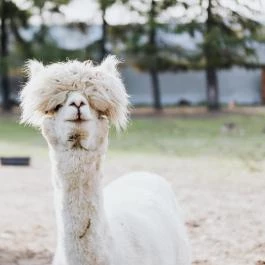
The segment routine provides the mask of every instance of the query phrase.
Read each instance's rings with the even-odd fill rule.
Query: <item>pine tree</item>
[[[99,44],[100,49],[99,58],[100,62],[106,56],[107,52],[107,48],[106,48],[108,40],[108,28],[109,26],[106,20],[106,13],[108,8],[112,6],[115,2],[118,2],[115,0],[95,0],[98,2],[99,8],[101,12],[101,22],[102,22],[101,26],[102,36],[100,41]]]
[[[54,12],[59,12],[60,5],[65,4],[70,0],[43,1],[45,0],[33,0],[31,8],[28,10],[22,9],[11,0],[2,0],[0,3],[1,35],[1,75],[2,97],[2,101],[3,111],[9,111],[12,107],[12,102],[10,98],[9,70],[11,62],[12,55],[9,48],[10,46],[9,41],[11,34],[14,39],[13,46],[19,46],[23,53],[26,58],[34,57],[38,57],[34,48],[40,43],[44,46],[44,40],[47,33],[46,26],[42,24],[39,31],[34,36],[32,41],[25,40],[21,34],[20,29],[29,27],[28,21],[32,14],[31,10],[35,9],[39,9],[39,15],[41,15],[42,10],[45,6],[49,6],[45,11]]]
[[[238,66],[248,68],[262,67],[257,57],[257,43],[264,41],[264,38],[260,38],[259,33],[261,28],[261,24],[257,18],[261,16],[262,10],[254,9],[252,6],[255,1],[246,5],[242,4],[241,1],[231,0],[229,4],[225,6],[221,0],[200,0],[201,14],[206,17],[203,23],[199,22],[197,18],[190,23],[178,27],[183,31],[189,31],[194,35],[195,31],[200,32],[203,37],[203,42],[198,45],[198,52],[191,61],[191,68],[199,69],[202,68],[206,70],[207,96],[208,110],[218,110],[220,106],[219,101],[219,94],[217,73],[218,69],[225,69],[234,66]]]
[[[153,107],[158,111],[162,109],[160,85],[159,80],[159,72],[182,68],[182,66],[178,62],[178,55],[183,51],[178,47],[170,47],[160,39],[160,35],[161,31],[168,32],[172,31],[171,25],[165,22],[161,22],[159,18],[161,13],[165,12],[170,8],[175,7],[179,3],[175,0],[163,0],[159,1],[153,0],[145,0],[139,1],[138,5],[132,1],[124,0],[123,2],[129,6],[131,10],[136,11],[143,20],[147,21],[143,24],[137,23],[119,27],[117,27],[111,31],[115,39],[120,39],[123,44],[123,52],[130,64],[142,71],[149,72],[152,86],[153,96]],[[179,5],[187,6],[182,1]]]

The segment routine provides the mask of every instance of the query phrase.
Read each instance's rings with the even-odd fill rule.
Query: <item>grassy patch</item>
[[[133,120],[127,132],[115,138],[111,136],[111,145],[112,149],[124,150],[140,152],[157,152],[165,154],[172,154],[180,156],[207,155],[244,156],[253,155],[259,157],[265,155],[265,134],[263,131],[265,127],[265,118],[261,116],[255,116],[227,115],[224,116],[201,118],[149,119],[143,119]],[[234,128],[229,130],[225,124],[233,124]]]
[[[3,118],[0,118],[0,139],[1,141],[12,142],[17,142],[23,144],[23,143],[28,144],[43,144],[43,142],[40,138],[40,133],[35,130],[29,127],[25,127],[25,126],[19,124],[18,120],[13,117],[7,117]]]
[[[41,136],[39,132],[31,128],[20,125],[15,117],[0,117],[0,156],[9,155],[15,156],[26,155],[42,155],[47,153],[45,140]]]
[[[114,131],[111,132],[110,143],[110,149],[114,152],[124,152],[151,153],[182,156],[198,156],[202,155],[215,156],[239,157],[243,159],[251,158],[257,160],[262,159],[265,155],[265,117],[261,116],[229,115],[216,116],[189,118],[145,118],[132,120],[127,131],[117,135]],[[28,149],[32,150],[37,149],[46,151],[46,144],[39,133],[35,130],[21,126],[12,118],[0,118],[0,155],[16,152],[16,154],[25,153]],[[230,129],[224,124],[233,124],[234,128]]]

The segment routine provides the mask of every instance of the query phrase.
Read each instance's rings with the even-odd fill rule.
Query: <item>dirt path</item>
[[[133,170],[144,170],[153,171],[166,177],[172,184],[186,217],[186,223],[188,227],[193,248],[193,263],[203,265],[262,265],[265,260],[265,197],[264,193],[265,183],[265,164],[258,161],[254,168],[250,167],[240,160],[223,159],[200,157],[189,159],[148,155],[137,155],[111,154],[107,159],[105,171],[108,175],[104,181],[109,182],[117,176]],[[47,158],[33,160],[33,165],[29,168],[0,167],[0,265],[44,265],[51,264],[52,257],[55,245],[55,227],[52,200],[52,190],[50,180],[49,163]]]

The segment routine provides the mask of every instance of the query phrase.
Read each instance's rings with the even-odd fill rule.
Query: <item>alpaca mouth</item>
[[[77,123],[81,123],[89,121],[87,120],[89,119],[85,119],[80,116],[78,116],[78,117],[70,119],[65,120],[68,122]]]
[[[88,121],[88,120],[82,117],[83,116],[81,112],[78,110],[77,116],[76,114],[75,117],[68,119],[65,121],[76,123],[80,123]]]
[[[84,119],[77,117],[79,118],[73,119],[69,119],[65,121],[76,123],[80,123],[88,121],[89,120]]]

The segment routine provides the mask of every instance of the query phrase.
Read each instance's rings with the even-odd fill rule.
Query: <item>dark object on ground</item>
[[[179,106],[191,106],[191,102],[185,99],[181,99],[178,103]]]
[[[265,261],[261,260],[260,260],[256,262],[256,265],[264,265],[265,263]]]
[[[230,123],[225,123],[224,126],[228,131],[232,131],[236,129],[237,127],[237,125],[233,122],[228,122]]]
[[[28,157],[1,157],[1,163],[2,165],[11,166],[29,166],[30,162],[30,158]]]

